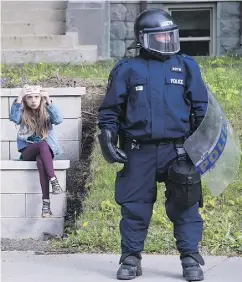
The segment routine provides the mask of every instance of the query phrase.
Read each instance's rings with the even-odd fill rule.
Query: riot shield
[[[184,143],[184,148],[194,164],[199,171],[207,186],[211,191],[214,196],[219,195],[233,180],[239,168],[241,155],[241,150],[238,137],[233,129],[226,116],[213,94],[207,86],[208,94],[208,105],[206,114],[202,122],[198,128]]]

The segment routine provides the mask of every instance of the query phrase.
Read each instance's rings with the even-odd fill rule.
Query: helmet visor
[[[164,54],[173,54],[179,52],[180,48],[179,33],[178,29],[174,29],[176,30],[159,32],[149,33],[145,33],[144,36],[144,47],[149,50]]]

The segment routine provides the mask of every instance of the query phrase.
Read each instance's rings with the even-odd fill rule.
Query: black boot
[[[206,264],[205,263],[202,257],[199,253],[194,253],[196,254],[185,255],[187,256],[181,256],[181,259],[183,271],[183,277],[184,277],[186,281],[200,281],[204,280],[204,276],[203,271],[200,266],[200,264],[202,265]]]
[[[123,261],[117,272],[117,279],[120,280],[128,280],[135,279],[136,276],[140,276],[142,275],[141,260],[135,256],[127,256]]]

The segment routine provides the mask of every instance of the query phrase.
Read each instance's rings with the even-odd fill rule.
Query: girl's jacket
[[[41,141],[37,138],[33,138],[33,133],[28,131],[26,127],[26,126],[21,125],[22,109],[22,104],[20,103],[16,103],[16,101],[14,101],[11,107],[10,114],[9,119],[10,117],[10,121],[13,121],[16,125],[20,125],[20,127],[17,136],[17,145],[18,151],[28,146],[29,144]],[[57,125],[63,122],[63,118],[61,114],[58,109],[57,109],[53,103],[46,105],[46,110],[49,116],[48,121],[48,129],[49,127],[48,136],[46,140],[45,140],[48,144],[53,152],[54,155],[58,155],[62,153],[62,151],[55,137],[53,128],[53,124]]]

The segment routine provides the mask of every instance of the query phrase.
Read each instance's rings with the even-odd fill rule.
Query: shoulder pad
[[[123,65],[128,62],[128,59],[126,58],[124,59],[122,59],[118,62],[117,62],[113,68],[113,71],[115,71],[121,67]]]
[[[181,54],[182,57],[185,58],[189,59],[193,61],[195,61],[195,59],[194,58],[190,56],[185,54]]]

